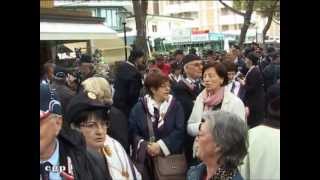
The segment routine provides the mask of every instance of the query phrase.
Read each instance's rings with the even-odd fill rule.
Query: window
[[[117,22],[117,16],[115,8],[114,10],[111,10],[112,16],[112,24],[111,22],[112,26],[111,24],[112,27],[116,27],[118,23]]]
[[[152,25],[152,32],[157,32],[157,26],[156,25]]]
[[[222,31],[226,31],[229,30],[229,26],[227,25],[223,25],[222,27]]]
[[[97,17],[97,9],[93,9],[91,10],[92,14],[93,17]]]
[[[221,15],[228,15],[229,13],[228,9],[226,8],[221,8]]]

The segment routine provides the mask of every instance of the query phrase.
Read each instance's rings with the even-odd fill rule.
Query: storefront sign
[[[208,41],[209,39],[208,33],[204,33],[202,34],[192,34],[191,37],[191,41],[194,42],[204,41]]]
[[[209,33],[209,40],[216,41],[220,41],[224,39],[224,35],[220,33]]]
[[[172,34],[172,42],[190,42],[191,40],[191,29],[177,29],[173,31]]]

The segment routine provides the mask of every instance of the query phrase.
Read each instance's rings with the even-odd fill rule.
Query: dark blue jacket
[[[188,170],[187,175],[187,180],[202,180],[205,172],[206,172],[206,168],[205,164],[202,163],[196,166],[193,166]],[[243,179],[239,172],[237,171],[236,175],[231,179],[233,180],[243,180]]]
[[[178,101],[174,97],[165,117],[163,128],[158,134],[155,130],[156,141],[162,139],[168,148],[171,154],[181,153],[182,151],[185,135],[184,113],[182,107]],[[129,119],[129,131],[131,143],[136,144],[139,140],[143,139],[147,141],[149,140],[149,136],[146,119],[145,103],[143,102],[143,98],[140,98],[137,104],[133,108],[130,114]]]
[[[114,87],[115,91],[113,98],[113,105],[117,108],[119,109],[128,117],[132,107],[137,103],[140,93],[140,91],[142,87],[142,77],[137,68],[127,63],[123,63],[121,64],[120,64],[117,70],[116,74]]]

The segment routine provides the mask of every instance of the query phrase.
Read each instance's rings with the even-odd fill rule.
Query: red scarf
[[[204,91],[203,101],[204,105],[204,111],[209,111],[207,110],[213,109],[211,108],[221,103],[224,97],[224,87],[222,87],[217,91],[216,90],[215,94],[208,94],[207,91]]]

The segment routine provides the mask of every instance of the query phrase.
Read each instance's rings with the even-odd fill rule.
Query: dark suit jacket
[[[137,68],[127,63],[122,63],[124,64],[119,65],[118,70],[116,74],[114,87],[115,91],[113,99],[114,104],[113,105],[119,109],[124,112],[124,114],[128,117],[131,110],[133,106],[137,103],[142,85],[142,77]]]
[[[187,122],[189,118],[193,108],[194,102],[201,91],[201,89],[193,90],[190,89],[183,81],[179,81],[172,89],[172,93],[181,104],[183,108],[184,112],[185,121]]]
[[[238,60],[236,64],[237,68],[238,72],[239,70],[244,76],[248,71],[248,67],[247,69],[246,64],[244,60],[240,58],[238,58]]]
[[[262,75],[258,67],[254,67],[250,72],[248,72],[246,79],[246,83],[244,87],[245,91],[244,100],[245,105],[249,107],[250,112],[249,114],[248,121],[249,125],[255,125],[263,120],[264,116],[265,109],[264,108],[265,100],[265,96],[263,86],[263,80]]]
[[[128,154],[129,152],[128,131],[128,120],[124,113],[118,109],[116,107],[112,106],[110,112],[110,119],[111,121],[110,126],[110,130],[108,130],[108,134],[113,138],[117,140],[123,147],[126,151]]]

